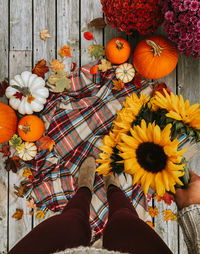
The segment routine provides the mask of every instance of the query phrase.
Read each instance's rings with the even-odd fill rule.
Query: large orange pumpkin
[[[17,124],[17,117],[15,112],[11,107],[6,104],[2,102],[0,102],[0,143],[3,143],[9,141],[15,133],[16,132]]]
[[[35,115],[27,115],[20,119],[19,123],[18,124],[18,133],[21,138],[26,141],[33,142],[39,139],[43,134],[45,130],[44,122],[38,117]]]
[[[173,71],[177,64],[178,60],[178,52],[175,46],[166,38],[162,36],[158,35],[154,35],[146,38],[141,41],[137,46],[134,52],[133,57],[133,64],[136,70],[142,77],[150,79],[158,79],[163,77],[167,75]]]
[[[112,39],[108,42],[108,43],[106,47],[106,56],[108,60],[112,63],[116,64],[120,64],[126,62],[130,56],[131,50],[129,43],[123,38],[117,37]]]

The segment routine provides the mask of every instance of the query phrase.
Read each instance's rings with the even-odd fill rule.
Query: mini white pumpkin
[[[35,144],[33,143],[28,142],[24,142],[21,146],[21,148],[22,149],[18,150],[18,154],[21,159],[25,161],[27,161],[31,160],[36,156],[37,152],[37,148]]]
[[[115,75],[116,73],[116,78],[123,81],[123,83],[127,83],[131,81],[134,78],[135,74],[135,69],[134,69],[132,64],[126,63],[120,65],[116,68]]]
[[[46,104],[46,99],[49,95],[49,91],[45,86],[45,80],[40,77],[28,71],[25,71],[20,74],[22,75],[16,75],[13,80],[11,78],[10,84],[7,88],[5,93],[9,101],[10,106],[16,110],[17,110],[22,114],[31,114],[34,112],[40,112],[44,107],[45,102]]]

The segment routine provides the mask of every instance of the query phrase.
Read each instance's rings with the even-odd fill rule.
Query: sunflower
[[[116,140],[119,141],[120,141],[120,137],[119,133],[127,133],[130,129],[134,120],[136,119],[136,117],[143,106],[149,101],[149,97],[146,96],[148,95],[143,95],[143,93],[142,92],[139,98],[138,95],[134,93],[132,93],[131,96],[129,96],[127,97],[125,102],[123,103],[124,107],[122,110],[118,111],[116,120],[113,123],[113,132],[116,136]]]
[[[191,127],[198,130],[200,129],[200,104],[198,103],[191,105],[190,104],[188,99],[184,103],[183,97],[181,94],[179,97],[171,92],[170,96],[167,91],[163,89],[165,96],[160,93],[161,92],[156,92],[156,94],[151,100],[151,104],[155,107],[157,106],[163,109],[165,109],[169,112],[165,115],[170,118],[175,119],[189,125]]]
[[[181,163],[182,159],[182,155],[186,150],[178,150],[178,145],[179,143],[177,139],[170,141],[171,128],[172,124],[168,124],[162,131],[159,126],[154,123],[149,123],[148,126],[144,120],[142,120],[140,125],[134,126],[134,129],[130,128],[130,135],[122,133],[121,138],[122,142],[116,147],[122,152],[118,154],[124,159],[124,172],[133,175],[133,184],[141,184],[141,187],[145,194],[148,192],[149,187],[156,189],[156,191],[159,196],[163,196],[167,190],[175,193],[175,189],[174,187],[176,183],[182,185],[183,185],[179,178],[184,175],[184,165],[186,164]]]

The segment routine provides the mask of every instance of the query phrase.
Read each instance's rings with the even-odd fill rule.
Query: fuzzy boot
[[[114,185],[120,188],[121,187],[120,184],[118,175],[108,175],[103,177],[104,183],[106,190],[106,192],[109,186],[110,185]]]
[[[89,157],[85,159],[80,168],[78,178],[78,190],[81,187],[88,187],[91,191],[92,193],[93,189],[93,186],[95,177],[96,163],[94,158],[93,157]]]

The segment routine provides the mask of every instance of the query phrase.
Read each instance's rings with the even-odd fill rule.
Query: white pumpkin
[[[135,73],[135,69],[134,69],[132,64],[126,63],[120,65],[116,68],[115,75],[116,73],[116,78],[123,81],[123,83],[127,83],[131,81],[132,81],[133,77],[134,79]]]
[[[37,148],[35,144],[33,143],[27,142],[25,142],[21,145],[22,149],[18,150],[18,154],[19,156],[22,160],[27,161],[31,160],[36,156],[37,152]]]
[[[10,84],[7,88],[5,93],[9,101],[10,106],[16,110],[17,110],[22,114],[31,114],[34,112],[40,112],[44,107],[45,102],[46,104],[46,99],[49,95],[49,91],[45,86],[45,80],[40,77],[28,71],[25,71],[20,74],[22,75],[16,75],[13,80],[11,78]]]

